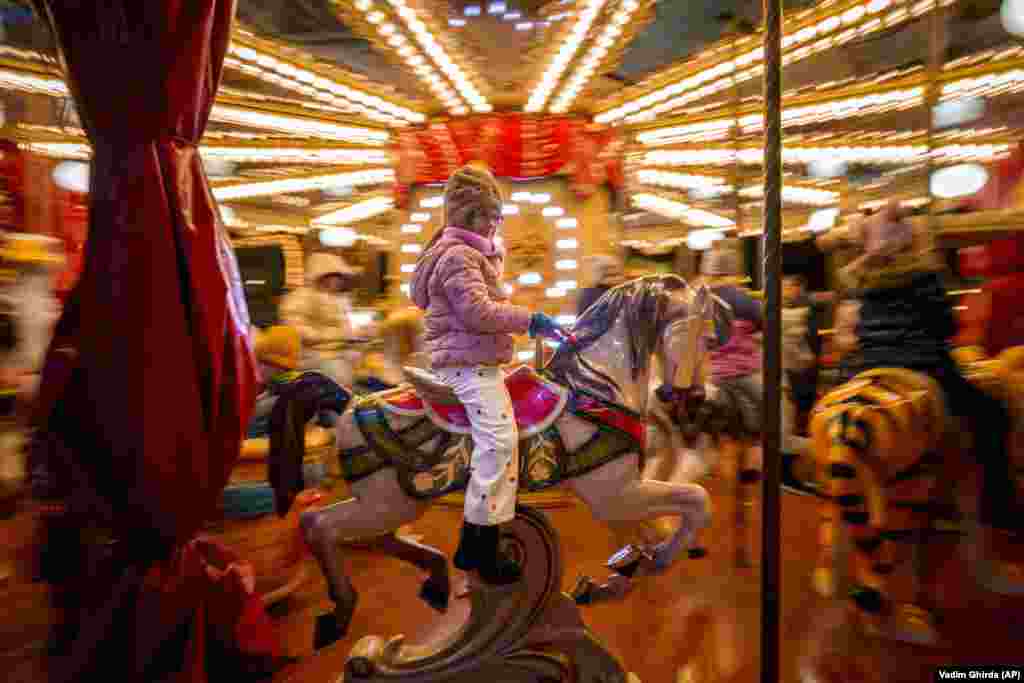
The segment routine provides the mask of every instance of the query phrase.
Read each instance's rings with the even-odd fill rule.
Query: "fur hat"
[[[449,178],[444,191],[444,222],[442,227],[455,227],[472,230],[477,213],[484,211],[501,211],[502,195],[500,186],[489,170],[471,164],[462,167]],[[488,238],[492,235],[483,235]]]
[[[301,353],[301,342],[299,334],[295,328],[287,326],[274,326],[257,335],[255,350],[258,361],[286,370],[294,370],[299,366]]]

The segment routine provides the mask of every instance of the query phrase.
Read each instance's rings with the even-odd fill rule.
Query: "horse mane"
[[[547,365],[547,371],[571,386],[580,386],[611,399],[615,398],[620,392],[614,381],[585,363],[581,363],[579,355],[610,331],[621,317],[625,316],[625,327],[631,332],[626,339],[632,378],[636,380],[649,369],[651,357],[667,322],[665,314],[671,292],[688,287],[684,279],[676,275],[656,275],[636,279],[610,289],[583,313],[571,330],[578,341],[574,348],[561,346]]]

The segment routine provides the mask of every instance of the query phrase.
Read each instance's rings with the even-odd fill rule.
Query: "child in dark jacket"
[[[881,367],[900,367],[930,375],[942,387],[950,414],[967,418],[972,422],[976,456],[984,470],[980,521],[987,529],[1019,533],[1022,524],[1016,513],[1015,492],[1011,482],[1006,441],[1009,429],[1009,414],[1004,404],[967,381],[950,353],[950,340],[956,333],[956,319],[941,276],[943,266],[936,253],[929,232],[912,228],[898,203],[890,203],[884,210],[852,227],[844,239],[861,248],[863,254],[841,272],[845,286],[858,292],[860,307],[856,333],[858,346],[853,373]]]

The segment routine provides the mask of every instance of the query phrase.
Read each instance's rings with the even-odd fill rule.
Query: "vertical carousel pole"
[[[763,424],[762,429],[764,472],[762,527],[762,598],[761,683],[778,683],[780,674],[780,572],[781,394],[781,237],[782,227],[781,204],[782,175],[781,78],[782,65],[781,44],[782,20],[782,0],[763,0],[764,28],[764,173],[763,280],[765,300],[765,316],[763,370]]]

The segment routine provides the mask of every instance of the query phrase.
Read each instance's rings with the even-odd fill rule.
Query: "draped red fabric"
[[[84,268],[67,301],[43,370],[44,398],[35,405],[35,422],[66,448],[81,474],[69,495],[102,500],[108,519],[98,520],[123,541],[123,570],[112,584],[92,588],[108,595],[107,614],[87,614],[81,631],[105,644],[88,653],[76,648],[85,660],[122,650],[124,680],[140,680],[134,648],[143,642],[161,643],[185,623],[199,624],[198,609],[208,601],[202,584],[173,578],[198,566],[194,554],[182,556],[183,549],[213,514],[237,455],[253,405],[257,376],[251,349],[248,314],[236,262],[196,151],[216,95],[235,11],[236,0],[35,0],[37,10],[50,21],[77,108],[94,150]],[[98,661],[80,661],[64,673],[89,672],[111,675]],[[156,599],[162,618],[147,618],[140,609]],[[166,580],[159,585],[139,583],[154,574]],[[118,647],[103,639],[129,638]]]

